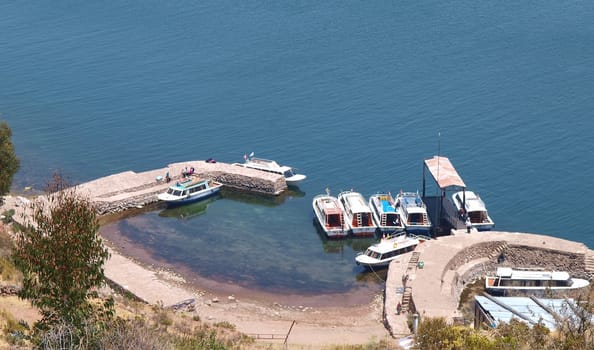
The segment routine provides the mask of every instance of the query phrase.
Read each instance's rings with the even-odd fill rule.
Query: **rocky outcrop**
[[[13,285],[6,285],[2,284],[1,286],[0,284],[0,296],[12,296],[17,295],[21,288],[19,286]]]

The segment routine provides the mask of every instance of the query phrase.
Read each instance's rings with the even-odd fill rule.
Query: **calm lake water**
[[[185,160],[213,158],[225,162],[237,162],[248,152],[296,167],[308,176],[299,191],[272,199],[224,193],[208,202],[195,204],[182,213],[157,209],[104,227],[105,235],[119,235],[157,259],[214,280],[281,293],[313,294],[338,293],[360,288],[381,288],[381,283],[354,264],[354,256],[371,242],[361,240],[326,242],[312,224],[311,199],[328,187],[335,193],[352,188],[367,196],[378,191],[422,190],[422,161],[438,153],[450,159],[468,186],[485,200],[498,230],[539,233],[580,241],[594,248],[594,237],[588,211],[593,208],[594,102],[594,3],[590,1],[454,2],[428,1],[420,2],[305,1],[295,2],[243,1],[78,3],[65,1],[9,2],[0,3],[0,67],[0,119],[8,121],[22,166],[13,186],[42,188],[53,170],[59,169],[77,183],[127,170],[142,171]]]

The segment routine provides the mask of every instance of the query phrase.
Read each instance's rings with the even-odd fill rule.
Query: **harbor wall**
[[[591,280],[594,275],[594,252],[582,243],[565,240],[560,238],[529,233],[503,232],[498,231],[465,233],[465,230],[454,230],[452,235],[424,242],[415,250],[419,255],[419,261],[423,261],[423,268],[407,266],[408,259],[400,259],[390,264],[386,284],[386,297],[384,306],[387,326],[394,334],[407,332],[406,316],[397,313],[397,304],[403,304],[404,292],[409,291],[411,301],[414,297],[414,306],[419,314],[428,317],[444,317],[452,321],[462,316],[458,306],[461,293],[468,284],[487,275],[493,275],[498,267],[526,267],[569,272],[571,276]]]
[[[99,215],[114,213],[137,207],[142,207],[149,204],[157,202],[157,194],[165,191],[169,186],[183,178],[182,172],[194,167],[194,174],[199,177],[211,179],[221,183],[228,188],[275,196],[280,194],[288,188],[283,175],[269,173],[225,163],[211,163],[201,160],[171,163],[167,167],[138,173],[132,171],[128,171],[104,177],[78,185],[78,190],[89,197],[97,206]],[[168,172],[171,179],[170,183],[164,181]]]

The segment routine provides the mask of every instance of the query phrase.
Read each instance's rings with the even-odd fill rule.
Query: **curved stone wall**
[[[584,254],[567,252],[553,249],[521,245],[510,245],[505,241],[493,241],[476,244],[466,248],[456,254],[448,263],[442,273],[442,278],[451,277],[452,295],[459,299],[461,293],[467,284],[490,274],[495,274],[497,267],[512,267],[539,268],[545,270],[567,271],[574,277],[590,279],[590,274],[586,271]],[[448,274],[448,271],[454,271],[454,273]]]

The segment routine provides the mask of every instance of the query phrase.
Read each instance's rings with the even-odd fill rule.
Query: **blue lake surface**
[[[593,208],[594,106],[594,3],[590,1],[460,1],[453,3],[432,0],[410,3],[397,1],[203,2],[73,2],[69,1],[7,2],[0,3],[0,119],[8,121],[22,166],[14,185],[17,190],[29,185],[41,189],[53,170],[60,170],[78,183],[127,170],[141,171],[163,167],[173,162],[212,157],[222,162],[237,162],[248,152],[294,166],[309,177],[298,191],[274,200],[224,194],[183,218],[159,210],[128,218],[103,229],[120,234],[152,254],[155,259],[180,266],[204,277],[254,288],[290,293],[314,294],[342,292],[377,283],[354,264],[354,256],[370,242],[358,241],[324,242],[312,224],[311,199],[329,186],[333,193],[352,188],[368,196],[379,191],[422,190],[422,161],[437,154],[449,157],[470,190],[477,192],[486,203],[498,230],[538,233],[580,241],[594,248],[594,235],[588,211]]]

